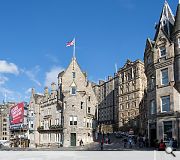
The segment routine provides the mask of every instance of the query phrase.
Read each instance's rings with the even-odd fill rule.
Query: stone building
[[[10,128],[9,119],[9,111],[11,107],[12,106],[16,103],[11,102],[7,102],[7,103],[0,105],[0,140],[10,140],[11,135],[10,133],[9,126]]]
[[[115,89],[115,78],[110,76],[108,76],[108,80],[106,81],[104,81],[100,80],[98,85],[94,85],[93,88],[95,92],[98,102],[98,127],[99,132],[105,132],[103,133],[113,132],[115,128],[115,114],[116,106]]]
[[[29,105],[28,111],[29,117],[28,126],[29,124],[29,135],[30,143],[30,147],[34,147],[35,145],[39,145],[40,143],[40,136],[39,131],[41,130],[38,130],[40,126],[40,105],[44,104],[42,103],[43,99],[43,95],[41,94],[35,93],[35,89],[33,88],[32,88],[30,100]]]
[[[8,117],[10,123],[9,126],[10,136],[10,140],[12,144],[12,146],[16,147],[19,146],[23,147],[27,147],[29,146],[28,131],[28,106],[27,102],[22,102],[18,103],[15,103],[9,108]]]
[[[62,102],[63,112],[63,135],[64,143],[63,141],[64,146],[72,146],[79,145],[81,138],[84,143],[85,144],[89,143],[93,141],[93,125],[95,120],[95,116],[97,105],[97,100],[91,84],[87,79],[87,76],[85,72],[82,72],[77,62],[75,57],[74,57],[71,62],[67,69],[59,74],[58,77],[58,84],[59,92],[58,99]]]
[[[132,62],[128,59],[127,61],[123,67],[119,69],[117,73],[118,81],[118,92],[117,96],[118,120],[118,125],[120,130],[128,131],[132,128],[136,133],[139,132],[139,107],[144,97],[144,91],[146,88],[146,77],[144,73],[144,63],[139,60]]]
[[[46,87],[43,95],[39,95],[34,93],[31,97],[30,105],[34,112],[34,119],[32,123],[34,123],[34,127],[33,131],[34,137],[34,144],[41,145],[62,145],[66,147],[73,146],[78,146],[81,138],[84,144],[89,143],[93,141],[93,129],[95,122],[95,117],[97,102],[91,83],[87,79],[86,73],[82,72],[77,62],[75,56],[66,70],[58,74],[58,89],[55,84],[56,83],[52,83],[51,88],[52,88],[51,93],[48,92],[48,88]]]
[[[124,131],[128,131],[132,128],[137,134],[141,128],[141,134],[145,134],[146,130],[145,129],[147,125],[147,120],[140,123],[140,117],[139,113],[141,114],[141,118],[144,120],[146,113],[146,100],[144,96],[144,92],[146,89],[146,77],[144,73],[144,63],[139,60],[132,62],[128,59],[124,66],[117,71],[118,72],[114,74],[114,78],[109,76],[107,81],[99,81],[99,84],[94,85],[94,90],[97,97],[98,103],[98,124],[100,132],[110,132],[119,130]]]
[[[180,4],[178,4],[177,10],[175,18],[166,0],[165,1],[159,21],[159,22],[156,26],[156,31],[155,36],[153,40],[147,39],[145,51],[144,55],[145,69],[145,73],[147,77],[147,95],[148,117],[148,127],[149,133],[148,133],[150,140],[152,146],[153,144],[153,139],[159,139],[157,140],[163,139],[167,141],[171,138],[177,139],[179,144],[179,130],[180,126],[179,122],[180,116],[179,111],[180,113]]]

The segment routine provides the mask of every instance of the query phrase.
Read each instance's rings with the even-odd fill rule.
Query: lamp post
[[[176,120],[176,124],[177,132],[176,130],[177,138],[178,148],[180,145],[180,141],[179,128],[179,120],[180,116],[178,111],[175,112]]]

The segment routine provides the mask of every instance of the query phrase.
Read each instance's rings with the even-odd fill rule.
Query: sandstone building
[[[180,137],[179,131],[180,125],[179,119],[180,119],[180,61],[180,4],[178,4],[177,10],[175,18],[166,0],[165,1],[159,21],[156,27],[156,31],[153,41],[149,37],[146,42],[146,46],[144,55],[145,69],[145,73],[147,77],[147,95],[148,117],[148,133],[152,146],[155,139],[169,141],[172,137],[179,141]]]
[[[108,80],[106,81],[99,80],[99,84],[93,86],[93,88],[95,92],[98,102],[98,132],[105,132],[103,133],[113,132],[113,131],[115,128],[115,116],[116,112],[115,111],[116,107],[115,92],[115,78],[110,76],[108,76]]]
[[[10,129],[8,128],[10,128],[9,117],[9,111],[11,107],[12,106],[16,103],[12,102],[7,102],[7,103],[0,105],[0,140],[7,140],[9,141],[11,137]]]
[[[43,95],[36,94],[33,89],[30,103],[30,107],[35,113],[34,120],[32,120],[33,126],[32,133],[34,144],[41,145],[56,145],[60,144],[66,147],[71,146],[78,146],[81,138],[84,144],[89,143],[93,141],[93,130],[95,122],[95,115],[96,111],[97,101],[96,97],[92,88],[92,84],[88,81],[86,73],[82,72],[77,62],[75,57],[73,57],[71,62],[66,70],[58,74],[58,88],[53,82],[52,84],[50,93],[49,94],[47,86]]]
[[[146,108],[146,103],[144,103],[144,92],[146,89],[146,77],[144,71],[144,63],[139,60],[132,62],[128,59],[124,66],[117,71],[118,72],[114,74],[114,78],[109,76],[107,81],[99,81],[99,84],[94,85],[94,89],[98,100],[98,120],[99,132],[105,132],[105,133],[119,130],[124,131],[128,131],[132,128],[137,134],[141,128],[142,134],[146,134],[144,131],[145,126],[147,122],[140,123],[140,119],[139,111],[141,105],[141,116],[146,115],[144,108]]]
[[[118,81],[118,87],[117,85],[118,91],[117,98],[118,118],[118,125],[120,129],[120,130],[129,131],[127,130],[132,129],[137,133],[138,133],[140,128],[139,125],[139,106],[144,96],[144,92],[146,88],[146,77],[144,73],[144,63],[139,60],[132,62],[128,59],[127,61],[123,67],[119,69],[117,73]]]

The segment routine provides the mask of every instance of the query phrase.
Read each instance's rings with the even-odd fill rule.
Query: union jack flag
[[[73,46],[74,44],[74,40],[73,40],[71,41],[70,41],[66,43],[66,47]]]

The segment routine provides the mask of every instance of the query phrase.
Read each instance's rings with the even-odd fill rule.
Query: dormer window
[[[149,54],[147,57],[147,64],[150,64],[151,62],[151,58]]]
[[[71,87],[71,93],[72,95],[76,95],[76,87]]]
[[[160,57],[162,57],[166,56],[166,50],[165,46],[161,46],[163,47],[160,47]]]

